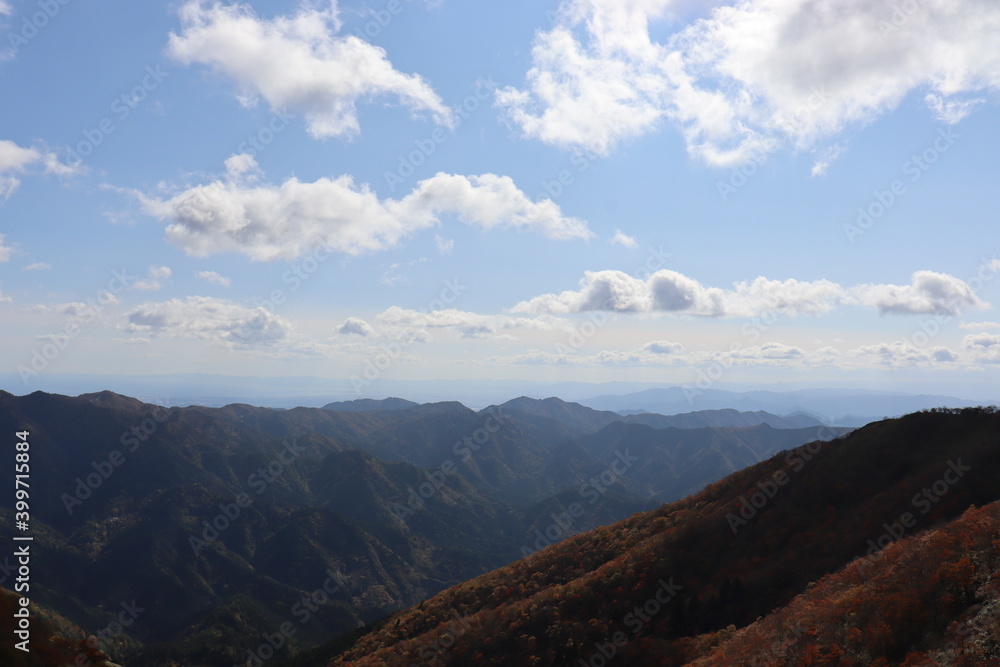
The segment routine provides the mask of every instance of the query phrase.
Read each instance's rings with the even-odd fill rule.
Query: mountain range
[[[429,662],[441,665],[708,665],[1000,665],[1000,414],[995,407],[923,412],[872,424],[831,442],[808,443],[737,472],[691,496],[575,537],[457,586],[286,665],[398,665]]]
[[[218,408],[157,406],[106,391],[70,397],[39,392],[20,397],[0,391],[0,428],[30,434],[33,470],[32,519],[37,555],[33,560],[32,602],[53,629],[52,648],[60,636],[77,643],[111,624],[126,604],[143,610],[130,626],[102,639],[99,648],[131,665],[230,665],[242,660],[287,621],[296,631],[282,641],[280,656],[292,656],[560,541],[682,496],[784,449],[848,432],[815,424],[805,428],[774,428],[766,422],[797,426],[773,416],[718,412],[672,418],[661,415],[617,415],[554,399],[517,399],[476,412],[456,402],[414,405],[400,399],[281,410],[238,404]],[[14,533],[12,512],[0,508],[0,528],[6,536]]]

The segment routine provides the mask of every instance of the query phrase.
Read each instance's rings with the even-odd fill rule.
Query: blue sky
[[[2,358],[19,394],[40,385],[48,374],[205,374],[327,377],[364,395],[379,395],[378,380],[471,378],[557,381],[849,385],[994,398],[1000,352],[1000,237],[996,232],[1000,8],[985,2],[750,0],[735,4],[659,0],[475,3],[454,0],[357,3],[100,3],[0,1],[0,299]]]

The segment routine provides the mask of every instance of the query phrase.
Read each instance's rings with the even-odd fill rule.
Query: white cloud
[[[5,235],[0,234],[0,263],[5,263],[9,261],[13,253],[13,248],[9,246],[4,245],[5,239]]]
[[[754,281],[735,283],[733,291],[727,294],[726,303],[727,313],[740,316],[752,316],[763,311],[778,311],[792,315],[800,314],[816,315],[828,312],[848,298],[846,291],[840,285],[824,279],[810,282],[791,279],[783,281],[769,280],[763,277],[757,277]]]
[[[957,361],[957,356],[946,347],[919,348],[905,341],[897,341],[890,343],[881,343],[860,346],[848,352],[849,357],[872,360],[879,365],[897,367],[930,365],[938,363],[948,363]]]
[[[973,355],[976,362],[981,363],[1000,363],[1000,334],[980,333],[965,336],[963,340],[963,347]]]
[[[683,351],[683,346],[678,343],[674,343],[667,341],[652,341],[641,348],[643,352],[648,352],[659,355],[667,355],[679,353]]]
[[[964,323],[959,325],[960,328],[965,329],[996,329],[1000,328],[1000,323],[996,322],[985,322],[978,322]]]
[[[790,360],[803,358],[805,354],[801,348],[776,342],[770,342],[759,346],[750,346],[744,347],[737,351],[733,351],[728,353],[733,359],[752,360]]]
[[[497,92],[497,103],[527,136],[556,145],[606,154],[621,140],[645,135],[667,119],[681,129],[691,154],[712,165],[735,165],[779,142],[803,149],[823,144],[849,126],[862,126],[897,107],[907,95],[919,91],[935,116],[949,123],[959,122],[979,100],[963,100],[970,94],[1000,86],[1000,4],[978,0],[922,0],[911,13],[892,21],[896,5],[868,0],[747,0],[713,9],[710,16],[680,28],[661,43],[651,40],[649,24],[669,18],[670,1],[565,0],[560,6],[554,28],[537,34],[524,89],[507,88]],[[813,169],[818,176],[831,160],[819,159]]]
[[[226,5],[193,0],[180,7],[181,32],[170,34],[168,49],[171,56],[184,64],[201,63],[235,82],[240,101],[248,105],[262,96],[272,109],[304,114],[309,134],[317,138],[354,136],[359,132],[356,104],[377,96],[395,95],[414,112],[429,111],[438,124],[452,124],[451,113],[431,87],[419,76],[404,74],[394,69],[384,49],[372,45],[353,35],[337,36],[341,25],[335,0],[323,11],[306,2],[294,15],[279,16],[269,20],[257,16],[250,5],[239,3]]]
[[[633,248],[637,247],[637,243],[634,238],[624,233],[619,229],[615,229],[615,233],[609,241],[611,245],[619,245],[628,248]]]
[[[509,87],[496,91],[496,102],[527,135],[555,145],[588,149],[604,156],[621,140],[643,134],[664,115],[664,104],[669,85],[658,64],[663,56],[663,48],[649,41],[648,21],[664,10],[669,1],[620,3],[613,0],[596,0],[589,2],[570,0],[560,5],[558,23],[551,31],[538,33],[532,51],[533,68],[527,73],[528,91]],[[586,47],[577,41],[573,31],[585,22],[589,40]]]
[[[140,290],[157,290],[162,288],[165,282],[171,277],[172,273],[171,268],[164,266],[150,266],[148,270],[148,277],[144,279],[140,279],[134,282],[131,289]]]
[[[825,175],[830,165],[844,153],[845,147],[839,143],[822,149],[816,152],[818,156],[810,172],[811,176],[816,177]]]
[[[939,95],[932,93],[925,95],[925,102],[932,111],[937,120],[950,124],[956,124],[966,117],[979,105],[986,101],[983,99],[977,99],[962,101],[958,100],[952,101],[947,101]]]
[[[6,200],[16,192],[20,185],[20,179],[16,174],[24,174],[30,166],[41,165],[43,173],[50,173],[61,177],[75,174],[78,170],[60,162],[54,152],[45,152],[37,148],[24,148],[9,140],[0,140],[0,199]]]
[[[27,265],[24,269],[25,271],[46,270],[51,269],[51,265],[47,263],[41,262],[38,262]]]
[[[415,259],[404,262],[396,262],[391,264],[385,271],[380,279],[380,283],[391,287],[407,281],[407,278],[397,271],[403,268],[407,268],[430,261],[425,257],[420,257]]]
[[[910,285],[862,285],[855,288],[854,293],[861,302],[867,305],[875,306],[880,314],[938,314],[954,316],[960,314],[960,308],[983,308],[987,307],[965,282],[951,275],[928,271],[918,271],[913,274]]]
[[[771,280],[761,276],[753,280],[734,283],[731,289],[704,286],[697,280],[671,270],[659,270],[644,280],[616,270],[587,271],[579,283],[581,289],[541,295],[514,305],[510,312],[562,314],[595,311],[669,313],[716,317],[752,317],[765,313],[779,313],[792,316],[825,314],[842,304],[860,304],[875,307],[880,314],[933,314],[958,315],[960,307],[987,308],[988,304],[980,300],[965,282],[950,275],[928,271],[915,271],[909,285],[865,284],[848,289],[825,279],[815,281]]]
[[[440,254],[449,254],[453,251],[455,242],[454,239],[445,239],[439,235],[435,235],[435,244]]]
[[[140,337],[131,337],[129,338],[116,338],[115,341],[122,344],[129,345],[148,345],[152,342],[150,338]]]
[[[715,351],[688,351],[680,344],[667,341],[654,341],[636,349],[609,349],[589,352],[582,348],[572,352],[568,348],[555,352],[534,349],[526,353],[503,357],[496,355],[489,360],[494,363],[595,366],[600,365],[655,366],[695,367],[710,364],[727,368],[742,366],[799,367],[807,365],[828,362],[831,356],[828,347],[813,353],[807,353],[798,347],[776,342],[768,342],[760,345]]]
[[[4,294],[4,293],[2,289],[0,289],[0,303],[12,302],[12,298],[8,295]]]
[[[842,287],[828,281],[802,282],[794,280],[776,281],[760,277],[751,282],[736,283],[731,290],[705,286],[693,279],[672,270],[659,270],[646,279],[635,278],[621,271],[606,270],[586,273],[577,291],[565,291],[559,294],[546,294],[519,303],[512,308],[511,312],[564,314],[600,310],[623,312],[666,312],[704,316],[751,316],[767,311],[777,311],[793,315],[800,313],[815,314],[827,312],[847,297]]]
[[[197,278],[206,282],[217,284],[228,288],[231,284],[231,279],[214,271],[207,270],[205,271],[201,271],[196,274]]]
[[[226,300],[199,296],[191,296],[184,299],[173,299],[158,303],[150,302],[139,305],[125,314],[124,331],[154,337],[158,336],[207,340],[217,344],[231,345],[241,349],[278,347],[290,343],[292,334],[292,324],[262,307],[248,308]]]
[[[10,15],[13,13],[13,9],[11,5],[5,0],[0,0],[0,15]]]
[[[963,345],[968,348],[974,348],[985,349],[995,347],[1000,348],[1000,335],[996,334],[983,333],[967,335],[963,340]]]
[[[337,330],[338,333],[347,335],[349,334],[358,335],[364,337],[369,337],[374,334],[374,330],[367,322],[362,319],[349,316]]]
[[[444,309],[424,312],[392,306],[377,316],[378,321],[395,337],[411,335],[431,329],[449,330],[455,332],[462,338],[494,338],[503,336],[505,332],[515,330],[533,331],[559,329],[568,329],[569,325],[550,318],[542,317],[533,318],[504,315],[481,314],[453,309]]]
[[[419,182],[411,193],[401,199],[379,199],[367,184],[357,186],[349,175],[303,183],[293,177],[279,185],[247,183],[230,173],[229,178],[191,188],[163,201],[135,192],[147,212],[167,221],[166,238],[192,256],[203,257],[222,252],[240,252],[257,261],[291,259],[320,250],[356,256],[389,248],[416,232],[439,224],[443,215],[453,215],[464,223],[485,229],[504,228],[537,232],[555,240],[586,239],[593,236],[584,221],[563,216],[558,206],[548,199],[533,203],[508,177],[489,174],[468,177],[441,173]],[[251,158],[240,162],[241,171],[257,166]]]

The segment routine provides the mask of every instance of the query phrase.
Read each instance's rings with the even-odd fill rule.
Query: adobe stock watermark
[[[787,307],[787,303],[782,299],[773,307],[769,308],[754,316],[741,327],[740,333],[746,341],[740,340],[733,341],[729,347],[728,354],[721,360],[717,358],[713,359],[704,367],[698,369],[694,383],[684,383],[681,388],[690,406],[694,404],[694,399],[719,382],[747,345],[755,343],[781,318],[779,309]]]
[[[392,171],[385,170],[383,175],[390,191],[394,192],[397,186],[403,183],[436,152],[439,147],[450,139],[461,124],[480,108],[485,101],[489,100],[493,92],[499,86],[490,76],[485,80],[477,79],[473,92],[451,109],[455,122],[450,132],[439,126],[432,130],[428,137],[414,140],[414,149],[398,157],[396,170]]]
[[[569,162],[573,169],[563,169],[556,174],[552,180],[542,179],[541,184],[542,191],[535,196],[535,202],[545,199],[556,201],[565,193],[567,189],[575,183],[578,176],[594,168],[601,158],[599,154],[590,150],[584,150],[575,153],[569,158]],[[613,141],[621,139],[623,135],[622,127],[610,120],[605,126],[610,132]]]
[[[843,230],[848,241],[853,244],[879,221],[908,191],[907,181],[897,177],[884,189],[875,189],[871,202],[857,208],[857,217],[853,223],[844,223]],[[902,174],[911,184],[915,183],[937,162],[939,158],[951,148],[960,136],[954,132],[953,126],[946,129],[938,129],[938,135],[929,146],[919,153],[913,155],[900,166]]]
[[[120,271],[112,270],[112,277],[108,282],[105,289],[99,290],[96,296],[90,297],[84,302],[70,304],[73,319],[69,320],[61,331],[46,335],[48,342],[31,350],[30,359],[27,364],[18,364],[17,371],[24,385],[27,386],[30,378],[37,376],[48,368],[49,364],[57,358],[68,346],[71,340],[79,336],[83,327],[92,322],[102,313],[105,308],[120,302],[118,296],[137,280],[137,276],[128,274],[124,268]]]
[[[584,483],[578,490],[579,497],[587,499],[589,505],[593,506],[612,486],[620,482],[629,470],[639,459],[631,455],[627,448],[622,452],[616,449],[614,461],[604,470]],[[553,544],[577,533],[573,528],[573,521],[584,516],[585,508],[580,502],[574,501],[568,505],[562,514],[550,514],[554,521],[543,531],[535,529],[536,539],[532,548],[527,545],[521,546],[521,558],[527,557]]]
[[[921,349],[930,344],[940,333],[945,325],[958,317],[958,300],[965,298],[965,294],[960,294],[938,307],[938,312],[922,318],[911,335],[894,342],[910,346],[915,349]],[[994,254],[990,257],[982,256],[976,271],[973,275],[964,281],[972,295],[977,295],[987,283],[991,282],[1000,270],[1000,262]],[[905,359],[898,357],[893,357],[891,370],[898,371],[906,365]],[[940,350],[945,358],[940,360],[954,360],[946,350]]]
[[[961,458],[949,461],[940,478],[911,496],[911,505],[922,516],[927,514],[948,494],[952,487],[959,483],[972,468],[962,464]],[[860,573],[865,574],[878,559],[884,556],[884,549],[893,542],[901,539],[917,525],[917,514],[907,511],[891,522],[883,523],[884,532],[877,538],[868,540],[868,548],[858,567]]]
[[[571,333],[566,341],[558,341],[555,345],[555,353],[561,355],[572,355],[582,349],[590,339],[594,337],[608,322],[608,312],[615,310],[613,299],[607,299],[599,309],[589,310],[584,314],[588,321],[572,325]],[[639,280],[646,281],[654,274],[667,266],[667,261],[673,255],[664,252],[662,245],[656,248],[649,246],[646,260],[632,272],[633,277]]]
[[[881,17],[876,20],[876,25],[882,38],[885,39],[891,34],[898,32],[900,28],[908,22],[913,15],[923,8],[919,0],[905,0],[902,2],[893,4],[891,13],[886,17]]]
[[[658,582],[659,586],[653,594],[641,605],[636,607],[625,615],[622,622],[631,631],[631,636],[622,631],[615,632],[607,642],[595,642],[595,652],[586,660],[581,658],[578,663],[579,667],[604,667],[614,660],[618,653],[623,648],[643,630],[676,596],[683,588],[670,577],[667,581],[661,578]]]
[[[142,80],[129,90],[122,93],[110,102],[110,110],[113,115],[105,116],[94,127],[82,130],[83,139],[67,149],[69,159],[66,163],[71,167],[77,167],[101,145],[107,137],[115,131],[119,123],[124,122],[152,92],[170,75],[157,66],[146,66]]]
[[[383,9],[376,10],[372,10],[373,19],[369,20],[362,25],[355,28],[353,34],[363,40],[376,38],[392,23],[393,19],[403,11],[404,7],[402,0],[389,0]]]
[[[433,497],[445,485],[447,476],[454,475],[458,470],[456,463],[450,458],[444,461],[434,471],[424,471],[427,481],[422,483],[415,489],[408,486],[409,495],[406,500],[406,505],[395,503],[391,506],[391,511],[403,522],[425,507],[425,501]],[[461,440],[455,442],[452,448],[454,454],[461,457],[463,463],[468,464],[484,444],[508,422],[509,417],[503,414],[500,406],[494,406],[487,410],[488,414],[481,427],[474,430],[472,434],[464,436]]]
[[[720,198],[724,202],[746,185],[749,181],[781,146],[781,142],[773,137],[767,137],[760,146],[753,150],[743,162],[732,170],[728,180],[716,180],[716,188]],[[775,120],[776,125],[788,135],[793,135],[829,101],[829,95],[824,86],[813,86],[805,102],[787,115],[778,116]]]
[[[112,620],[106,627],[100,630],[94,635],[89,635],[85,642],[85,646],[91,650],[97,650],[101,648],[99,644],[107,648],[108,642],[124,633],[126,628],[131,626],[146,609],[138,606],[134,599],[129,602],[121,602],[122,611],[117,612],[116,620]],[[81,667],[93,664],[85,653],[78,653],[72,664]]]
[[[73,514],[76,507],[80,506],[94,494],[126,461],[126,453],[131,454],[137,451],[141,444],[147,441],[169,417],[169,398],[156,406],[145,418],[122,433],[119,439],[122,449],[112,450],[107,457],[99,461],[92,461],[91,466],[94,471],[75,479],[76,485],[72,494],[63,493],[61,499],[69,515]]]
[[[69,4],[73,0],[41,0],[36,4],[39,9],[28,16],[23,17],[19,31],[8,32],[7,41],[10,47],[10,56],[16,55],[22,47],[26,45],[38,35],[61,11],[63,7]]]
[[[335,250],[332,246],[322,242],[302,258],[294,261],[289,269],[282,274],[281,281],[288,289],[277,287],[271,290],[269,294],[263,298],[255,296],[252,300],[253,308],[261,308],[273,314],[286,302],[289,293],[293,293],[299,290],[319,269],[334,254]],[[249,335],[240,329],[234,329],[229,332],[229,336],[226,341],[226,347],[230,353],[234,353],[239,344],[249,345],[248,339]]]
[[[294,116],[290,115],[284,110],[276,110],[272,115],[267,123],[259,128],[255,134],[248,135],[237,147],[235,153],[238,155],[243,154],[254,157],[265,150],[288,126]]]
[[[738,498],[738,512],[729,512],[725,517],[733,535],[756,518],[766,506],[792,478],[783,466],[763,481],[757,481],[757,489],[748,495],[744,494]],[[817,430],[817,439],[788,451],[784,459],[785,465],[790,467],[792,474],[797,474],[816,456],[826,443],[833,439],[834,433],[829,427],[823,426]]]
[[[788,652],[788,647],[796,640],[806,635],[806,631],[801,625],[799,619],[787,620],[784,623],[785,633],[781,639],[776,640],[761,653],[756,653],[749,663],[755,667],[759,665],[765,665],[769,666],[773,665],[780,664],[786,659]]]
[[[446,652],[454,646],[458,637],[465,633],[470,627],[468,617],[459,617],[457,612],[453,612],[453,621],[431,641],[423,643],[418,649],[419,657],[428,664]],[[414,663],[410,663],[408,667],[422,667]]]
[[[378,346],[380,351],[373,354],[365,361],[363,369],[360,374],[355,373],[350,376],[349,380],[356,395],[360,396],[363,390],[377,380],[403,353],[407,349],[422,337],[415,335],[408,335]],[[464,285],[457,279],[445,280],[444,285],[437,297],[433,299],[424,307],[417,311],[423,314],[435,313],[451,307],[468,287]]]
[[[348,580],[337,570],[328,569],[325,573],[326,577],[321,586],[304,596],[289,609],[289,613],[297,619],[300,625],[305,625],[321,607],[329,602],[333,596],[347,588]],[[284,621],[275,632],[263,636],[264,641],[255,649],[247,649],[246,660],[233,667],[260,667],[267,661],[274,657],[281,648],[298,632],[298,628],[290,621]]]
[[[288,468],[306,449],[297,444],[297,438],[282,441],[283,449],[269,463],[247,477],[246,485],[255,492],[256,496],[252,496],[245,492],[241,492],[235,495],[232,503],[219,503],[219,512],[210,520],[201,520],[203,527],[200,536],[189,534],[189,543],[195,556],[199,555],[202,550],[218,540],[225,531],[238,520],[244,510],[250,507],[258,496],[263,494]]]

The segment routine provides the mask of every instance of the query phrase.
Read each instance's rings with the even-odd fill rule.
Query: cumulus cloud
[[[963,340],[963,347],[972,354],[976,362],[981,363],[1000,363],[1000,334],[984,333],[966,335]]]
[[[848,352],[849,357],[871,360],[880,365],[897,367],[906,366],[919,366],[958,361],[958,357],[946,347],[919,348],[905,341],[896,341],[891,343],[880,343],[861,346]]]
[[[866,305],[875,306],[880,314],[937,314],[955,316],[960,313],[960,308],[985,308],[986,304],[978,298],[969,285],[954,276],[930,271],[918,271],[913,274],[910,285],[862,285],[855,288],[854,292],[859,300]]]
[[[736,351],[732,351],[728,353],[733,359],[754,360],[788,360],[804,358],[805,354],[801,348],[776,342],[772,342],[757,346],[748,346]]]
[[[983,322],[979,322],[963,323],[959,325],[960,328],[965,329],[1000,329],[1000,322],[991,322],[985,321]]]
[[[637,243],[634,238],[624,233],[620,229],[616,229],[614,234],[610,240],[611,245],[619,245],[628,248],[633,248],[637,247]]]
[[[41,262],[38,262],[27,265],[24,269],[26,271],[47,270],[51,269],[51,265],[47,263]]]
[[[217,284],[224,287],[229,287],[231,284],[231,279],[214,271],[206,270],[205,271],[201,271],[196,274],[197,278],[206,282]]]
[[[658,355],[667,355],[676,354],[682,352],[684,348],[681,344],[667,341],[651,341],[641,348],[642,351]]]
[[[349,175],[303,183],[294,177],[279,185],[247,183],[240,176],[257,165],[250,156],[229,165],[227,177],[185,190],[165,201],[134,192],[148,213],[167,221],[166,238],[192,256],[203,257],[222,252],[240,252],[257,261],[286,260],[322,250],[356,256],[392,247],[416,232],[440,224],[442,216],[452,216],[469,225],[485,229],[502,228],[536,232],[555,240],[586,239],[594,236],[583,220],[564,216],[557,205],[548,199],[533,203],[508,177],[491,174],[464,176],[439,173],[418,183],[411,193],[400,199],[380,199],[366,183],[358,187]]]
[[[173,299],[162,302],[150,302],[139,305],[125,314],[124,330],[148,337],[157,336],[206,340],[222,345],[230,345],[240,349],[261,348],[273,348],[290,342],[293,325],[262,307],[250,308],[225,300],[199,296],[191,296],[184,299]]]
[[[56,154],[32,147],[24,148],[9,140],[0,140],[0,199],[6,200],[16,192],[21,183],[19,175],[25,173],[29,168],[40,167],[43,173],[48,173],[60,176],[66,176],[76,173],[75,169],[60,162]]]
[[[736,283],[731,290],[705,286],[696,280],[672,270],[659,270],[645,279],[633,277],[621,271],[606,270],[585,273],[578,290],[565,291],[559,294],[545,294],[514,305],[512,312],[563,314],[601,310],[621,312],[663,312],[714,317],[729,316],[750,316],[771,310],[793,315],[800,313],[819,314],[830,310],[847,297],[842,287],[825,280],[810,282],[769,280],[760,277],[751,282]]]
[[[349,316],[337,330],[338,333],[347,335],[351,334],[365,337],[369,337],[374,334],[374,330],[367,322],[362,319]]]
[[[971,94],[1000,86],[1000,43],[994,37],[1000,25],[1000,5],[979,0],[923,0],[914,11],[894,18],[896,6],[867,0],[747,0],[713,9],[709,16],[679,28],[660,43],[650,37],[650,25],[670,19],[671,0],[563,0],[552,29],[537,33],[525,87],[498,90],[496,102],[525,135],[551,144],[606,154],[620,141],[645,134],[666,121],[681,129],[690,154],[712,165],[734,165],[780,143],[803,149],[822,144],[851,125],[862,126],[894,108],[911,92],[922,92],[932,113],[945,122],[959,122],[978,101],[965,99]],[[821,174],[829,160],[819,160],[815,171]]]
[[[580,289],[541,295],[514,305],[510,312],[563,314],[596,311],[670,313],[714,317],[751,317],[770,312],[792,316],[824,314],[842,304],[861,304],[875,307],[882,314],[958,314],[960,307],[988,308],[964,281],[949,275],[928,271],[915,271],[909,285],[867,284],[848,288],[824,279],[815,281],[771,280],[764,277],[734,283],[730,289],[706,286],[694,279],[672,270],[659,270],[643,280],[616,270],[587,271],[579,283]]]
[[[516,330],[536,331],[541,330],[568,329],[569,325],[544,317],[531,318],[506,315],[482,314],[452,309],[421,311],[392,306],[379,314],[377,318],[382,325],[392,330],[398,335],[411,335],[431,329],[448,330],[454,331],[462,338],[496,338],[506,335],[505,332]]]
[[[172,276],[172,270],[166,266],[150,266],[146,278],[137,280],[132,284],[132,289],[139,290],[157,290],[162,288],[167,280]]]
[[[248,105],[262,97],[272,109],[304,114],[309,134],[317,138],[353,136],[360,132],[356,104],[383,95],[395,96],[413,112],[429,112],[439,124],[452,125],[452,114],[431,87],[420,76],[401,73],[393,67],[384,49],[372,45],[353,35],[338,36],[341,25],[335,0],[324,11],[306,2],[295,14],[266,19],[258,16],[248,4],[206,3],[200,0],[193,0],[182,5],[179,11],[181,30],[169,36],[168,53],[186,66],[197,62],[234,81],[240,101]]]

